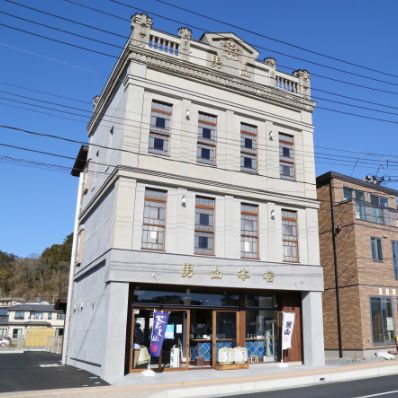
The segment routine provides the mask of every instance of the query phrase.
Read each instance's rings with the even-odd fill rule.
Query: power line
[[[100,51],[89,48],[61,40],[53,38],[36,33],[31,32],[23,29],[12,26],[2,23],[0,23],[0,26],[6,27],[6,28],[24,33],[30,35],[34,36],[50,41],[63,44],[72,47],[87,51],[115,59],[119,59],[119,57]]]
[[[251,34],[294,48],[339,62],[344,63],[348,65],[367,70],[388,76],[398,78],[398,75],[383,71],[370,67],[365,66],[340,58],[309,49],[295,44],[266,35],[260,33],[228,22],[223,20],[212,17],[211,16],[202,14],[196,11],[179,6],[175,4],[172,4],[164,0],[154,0],[160,3],[165,4],[171,7],[182,10],[191,14],[193,14],[224,25],[232,27],[241,31],[244,31]]]
[[[112,31],[106,30],[83,22],[68,18],[52,13],[46,11],[40,10],[36,8],[10,0],[4,0],[7,2],[17,6],[32,10],[32,11],[44,14],[52,17],[61,20],[75,24],[86,27],[87,28],[92,29],[115,36],[125,39],[125,36],[121,34],[116,33]]]
[[[52,38],[31,32],[4,24],[0,23],[0,26],[2,26],[15,30],[28,34],[42,38],[48,40],[53,41],[83,50],[89,51],[98,54],[102,55],[116,59],[119,59],[119,57],[115,56],[85,47],[73,44],[65,41]],[[357,114],[350,112],[345,112],[335,109],[327,108],[318,106],[318,109],[320,109],[333,112],[361,118],[380,122],[384,122],[392,124],[397,124],[398,122],[386,119],[379,118],[362,115]]]
[[[81,120],[63,116],[55,115],[45,112],[39,111],[36,109],[32,109],[24,107],[13,105],[8,104],[4,104],[0,102],[0,105],[30,111],[35,113],[44,114],[48,116],[54,117],[58,119],[63,119],[75,121],[81,123],[86,122]],[[321,156],[315,153],[315,157],[318,163],[323,163],[330,164],[330,161],[323,161],[329,159],[333,161],[332,163],[335,167],[337,165],[346,166],[352,166],[352,164],[349,160],[339,159],[340,163],[334,158],[321,157]],[[369,167],[378,165],[381,162],[378,160],[373,160],[378,164],[374,164],[367,166],[362,165],[357,165],[357,167],[362,168],[369,169]],[[190,162],[193,164],[199,165],[201,164]],[[350,162],[348,163],[341,163],[341,162]]]
[[[349,114],[354,116],[365,117],[361,115],[356,115],[351,113],[347,113],[345,114]],[[376,118],[378,119],[374,118],[372,119],[376,120],[380,120],[379,121],[383,119]],[[325,108],[327,109],[326,110],[332,111],[336,111],[338,110],[333,110]],[[339,111],[337,112],[341,113],[343,112]]]
[[[27,99],[37,101],[84,112],[92,114],[90,113],[92,112],[81,108],[68,106],[51,101],[42,100],[32,97],[15,94],[0,90],[2,92]],[[37,107],[42,107],[45,109],[52,110],[63,113],[65,112],[58,109],[29,103],[28,102],[9,99],[5,97],[0,97],[0,99],[4,99]],[[379,164],[381,160],[379,159],[361,159],[363,158],[341,155],[333,155],[333,157],[354,159],[356,161],[375,162]],[[223,140],[218,139],[218,143],[223,143],[240,147],[241,143],[240,139],[234,139],[230,137]],[[146,125],[150,128],[151,124],[140,120],[111,116],[114,118],[131,121],[140,125]],[[173,132],[178,131],[188,134],[180,134],[180,136],[190,136],[197,137],[196,133],[184,129],[180,129],[173,127]],[[257,149],[265,149],[269,152],[275,152],[279,153],[279,147],[277,150],[273,150],[268,146],[257,143]],[[136,128],[138,132],[139,126],[128,125],[124,123],[116,122],[110,119],[104,119],[106,122],[113,123],[128,127]],[[295,149],[295,153],[300,153],[312,155],[313,151],[308,151],[297,149]],[[324,154],[319,152],[314,155],[316,157],[322,158],[322,155],[330,156],[330,154]],[[83,115],[80,115],[73,112],[66,112],[65,113],[83,117]],[[230,131],[219,129],[216,131],[218,132],[232,133]],[[131,112],[141,116],[146,115],[142,114]],[[190,125],[196,127],[196,124],[190,123]],[[232,144],[233,141],[238,143],[236,144]],[[146,114],[149,118],[151,114]],[[327,160],[331,158],[323,158]]]
[[[380,82],[391,85],[398,85],[398,83],[395,83],[348,71],[323,64],[288,54],[272,49],[261,46],[255,43],[246,42],[257,49],[273,52],[273,53],[287,57],[311,64],[351,75],[357,76],[371,80]],[[200,27],[190,24],[186,24],[186,22],[167,17],[151,11],[135,7],[118,0],[108,0],[114,3],[146,13],[151,14],[163,19],[180,24],[184,24],[190,27],[205,33],[207,31]],[[325,79],[332,80],[338,82],[363,88],[371,89],[382,92],[398,95],[398,92],[393,92],[388,90],[384,90],[368,87],[370,86],[361,85],[350,82],[337,79],[332,79],[328,76],[312,73],[312,75]],[[72,0],[64,0],[70,3],[86,8],[98,11],[98,9],[84,5]],[[116,18],[124,19],[114,14],[105,13]],[[219,33],[213,33],[217,36],[227,38]],[[296,68],[287,67],[290,69],[295,70]]]
[[[0,155],[0,161],[8,163],[16,164],[24,166],[51,170],[69,173],[72,170],[80,170],[66,166],[52,163],[44,162],[40,162],[21,158],[17,158],[8,156]],[[108,176],[112,175],[117,166],[108,165],[115,168],[112,172],[102,171],[85,170],[85,173],[92,175],[97,176],[103,175]],[[313,229],[318,231],[319,229],[317,225],[316,227],[298,228],[306,233]],[[319,202],[328,204],[332,203],[327,199],[315,199]],[[29,148],[21,147],[15,147],[18,149],[28,150],[32,152],[38,152]],[[371,191],[366,191],[369,193],[379,193],[379,190],[373,190]],[[338,205],[343,202],[333,202],[333,205]],[[94,163],[101,165],[106,165],[106,164],[90,161]],[[335,190],[344,190],[344,187],[339,187]],[[358,201],[361,203],[367,204],[370,202],[362,201]],[[56,156],[59,157],[65,157],[62,155],[53,154]],[[293,193],[293,191],[288,191],[288,193]],[[259,203],[257,200],[253,202]],[[348,207],[345,211],[349,211]]]
[[[120,48],[124,48],[123,47],[89,36],[87,36],[75,33],[61,28],[57,28],[47,24],[36,21],[26,18],[21,17],[14,14],[2,11],[0,11],[0,14],[2,14],[13,18],[44,27],[57,31],[71,35],[72,35],[79,38],[88,39],[95,42],[105,45],[120,49]]]
[[[331,95],[338,96],[357,101],[390,108],[394,109],[398,109],[398,107],[391,106],[361,99],[356,98],[341,94],[319,89],[312,87],[312,91],[318,91],[326,93]],[[114,14],[100,10],[99,9],[71,1],[72,0],[66,0],[72,4],[98,12],[110,16],[123,20],[130,21],[126,18],[120,17]],[[7,0],[8,2],[24,7],[24,5],[15,2],[10,0]],[[295,70],[296,69],[288,66],[281,66],[291,70]],[[374,88],[366,86],[359,85],[359,87],[372,89]],[[351,82],[341,81],[342,83],[356,85]],[[392,94],[398,94],[398,93],[391,91],[387,90],[387,93]],[[201,60],[205,58],[197,57],[191,55],[191,58],[197,58]],[[90,41],[90,38],[86,36],[80,35],[82,37]],[[32,9],[38,12],[42,12],[42,11],[29,7],[27,8]],[[114,46],[118,48],[123,49],[123,47],[119,46]],[[57,28],[48,26],[52,29],[56,30]],[[73,32],[68,31],[66,32],[73,35]],[[329,78],[335,81],[340,81],[337,79]],[[321,77],[329,79],[326,75]],[[134,7],[130,7],[138,10],[142,10]],[[49,14],[52,16],[57,16],[54,14]],[[218,34],[220,37],[225,37],[219,34]],[[95,26],[91,28],[96,29]],[[392,84],[391,81],[387,83]],[[238,69],[237,67],[232,69]],[[377,91],[380,89],[374,89]],[[146,11],[145,9],[141,11]],[[34,23],[33,21],[30,22]]]
[[[8,48],[17,51],[33,56],[44,59],[44,60],[53,62],[77,69],[89,73],[98,75],[98,73],[94,71],[84,67],[52,57],[51,57],[35,52],[19,47],[14,46],[6,43],[0,42],[0,46]]]
[[[0,80],[0,84],[6,85],[12,87],[24,90],[35,92],[41,94],[47,95],[62,99],[88,104],[92,105],[92,102],[84,100],[66,96],[61,95],[46,91],[42,90],[34,89],[19,85],[14,84]]]

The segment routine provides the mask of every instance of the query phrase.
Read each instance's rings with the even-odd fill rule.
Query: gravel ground
[[[353,364],[370,363],[380,362],[384,362],[387,360],[376,356],[371,358],[357,359],[344,358],[332,359],[327,359],[326,361],[326,365],[329,366],[340,366]],[[398,356],[395,356],[395,359],[389,360],[392,361],[398,361]]]

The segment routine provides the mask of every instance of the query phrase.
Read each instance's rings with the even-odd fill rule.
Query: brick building
[[[318,198],[321,202],[319,217],[319,223],[321,262],[324,268],[324,278],[325,290],[323,298],[325,351],[328,358],[339,355],[346,357],[370,357],[377,351],[386,350],[396,346],[394,340],[398,323],[398,216],[396,199],[398,195],[396,190],[333,172],[329,172],[317,178]]]

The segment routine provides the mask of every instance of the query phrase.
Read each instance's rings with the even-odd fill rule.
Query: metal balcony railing
[[[387,208],[375,206],[367,202],[359,201],[353,201],[354,204],[355,218],[359,220],[366,221],[377,224],[385,225],[389,226],[398,227],[398,210],[391,208]]]

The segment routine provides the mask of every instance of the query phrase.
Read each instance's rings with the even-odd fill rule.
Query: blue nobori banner
[[[159,357],[162,347],[165,336],[166,327],[167,325],[170,312],[154,311],[153,319],[153,328],[151,338],[150,351],[150,355],[154,357]]]

